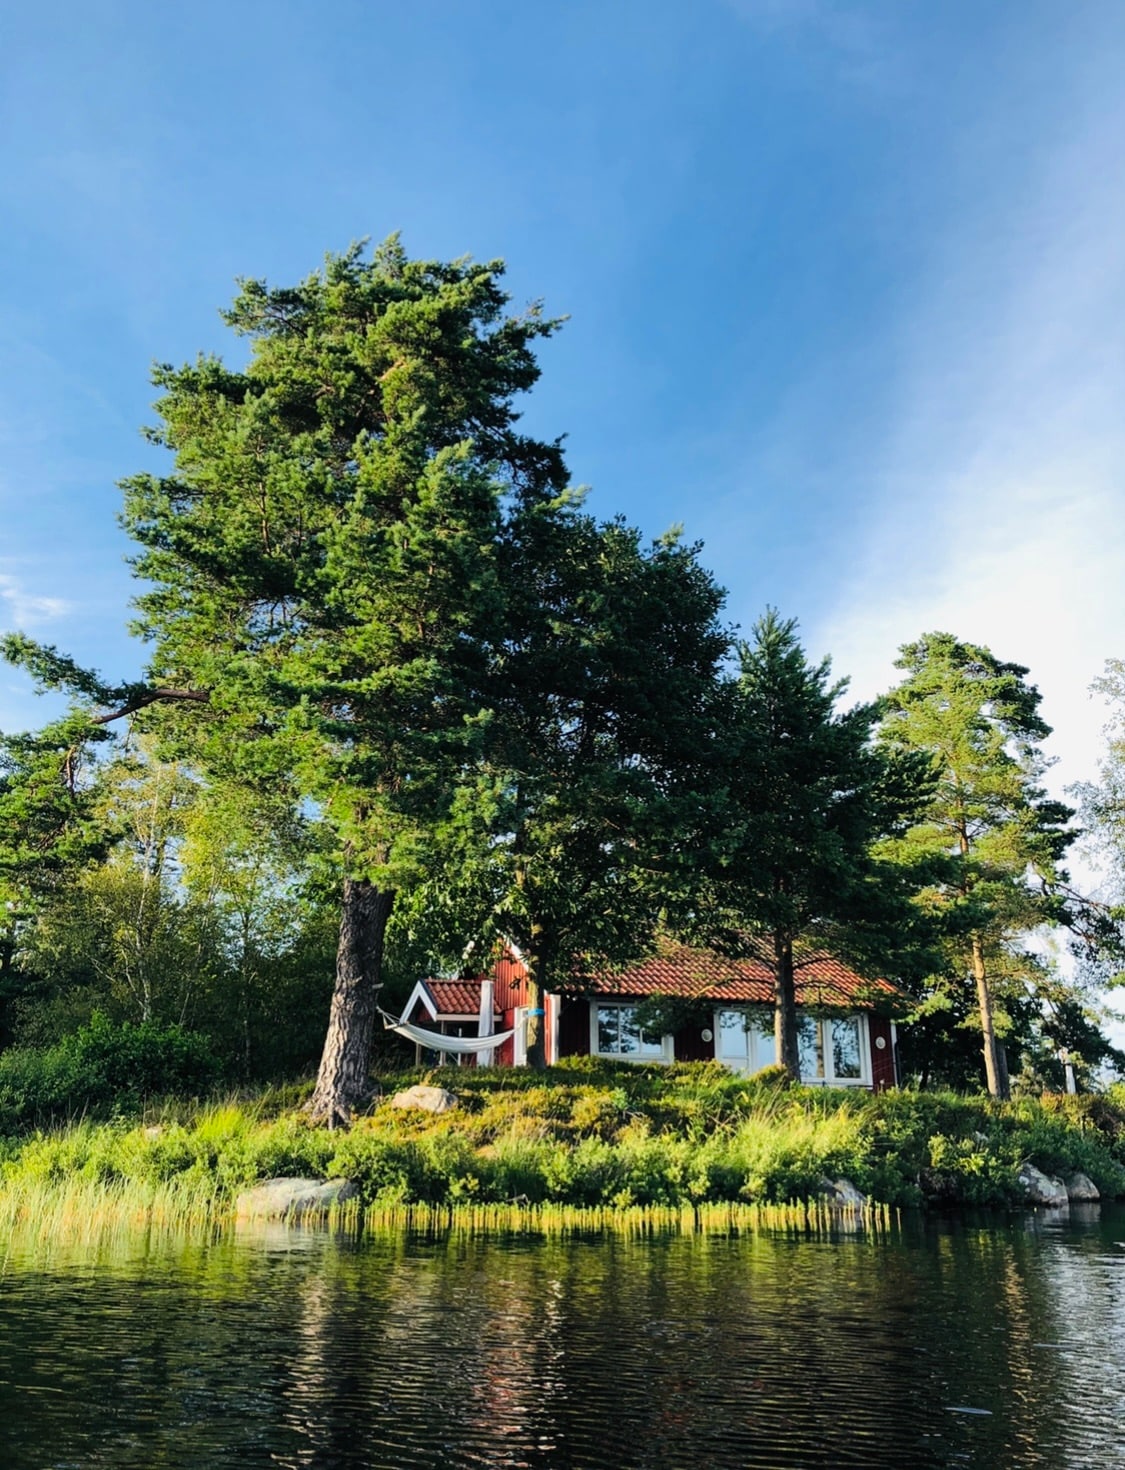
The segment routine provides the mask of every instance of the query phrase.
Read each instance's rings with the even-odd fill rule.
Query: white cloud
[[[0,572],[0,620],[13,628],[23,629],[62,618],[72,610],[72,603],[59,597],[38,595],[27,591],[19,579]]]
[[[1108,656],[1125,656],[1125,355],[1121,329],[1125,300],[1125,180],[1116,164],[1125,111],[1118,105],[1077,122],[1072,136],[1041,142],[1038,165],[1015,199],[997,190],[966,220],[955,220],[934,253],[915,315],[903,326],[901,388],[884,433],[872,430],[873,507],[862,537],[864,549],[819,627],[807,629],[813,647],[831,647],[839,670],[853,674],[857,694],[871,694],[890,683],[898,644],[937,628],[990,645],[998,656],[1029,665],[1054,734],[1058,784],[1093,775],[1103,713],[1087,689]]]

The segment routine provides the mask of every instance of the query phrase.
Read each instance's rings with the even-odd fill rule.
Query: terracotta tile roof
[[[767,964],[755,959],[730,959],[709,951],[668,944],[655,955],[619,971],[594,978],[587,987],[595,994],[633,996],[661,995],[690,998],[706,995],[720,1001],[770,1004],[773,1000],[773,975]],[[797,1004],[867,1008],[880,998],[889,999],[899,994],[897,988],[885,980],[866,980],[835,958],[823,953],[800,958],[795,976]]]
[[[477,1015],[480,1007],[480,980],[427,979],[425,983],[435,1002],[439,1015]]]
[[[604,973],[583,982],[582,989],[593,994],[639,997],[657,994],[688,998],[706,995],[722,1002],[773,1004],[773,973],[765,963],[756,959],[730,959],[713,952],[667,943],[653,956],[617,971]],[[834,957],[821,953],[800,957],[795,975],[797,1003],[865,1009],[881,999],[888,1000],[901,994],[888,980],[866,980]],[[441,1016],[476,1016],[479,1010],[481,977],[465,979],[427,979],[425,983]],[[495,1008],[498,1013],[522,1002],[518,994],[511,994],[525,973],[522,965],[507,963],[513,974],[509,977],[502,962],[496,968]]]

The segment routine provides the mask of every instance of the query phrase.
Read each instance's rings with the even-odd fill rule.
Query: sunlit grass
[[[836,1207],[821,1197],[784,1203],[713,1204],[672,1206],[578,1207],[559,1204],[487,1203],[447,1205],[420,1203],[377,1203],[364,1207],[355,1199],[289,1223],[293,1229],[326,1227],[352,1234],[390,1231],[445,1235],[514,1234],[540,1236],[603,1234],[633,1238],[661,1235],[732,1234],[766,1231],[819,1235],[861,1231],[882,1235],[898,1222],[898,1211],[877,1202],[855,1207]],[[253,1230],[261,1221],[235,1221],[232,1203],[202,1179],[156,1186],[78,1179],[59,1184],[29,1180],[0,1192],[0,1229],[10,1250],[17,1240],[23,1253],[30,1247],[61,1247],[98,1250],[114,1239],[145,1230],[164,1237],[224,1231],[237,1225]]]
[[[1125,1194],[1125,1111],[1109,1098],[1022,1099],[1009,1105],[945,1094],[831,1092],[736,1077],[715,1065],[627,1068],[600,1064],[529,1074],[510,1069],[445,1071],[435,1079],[456,1090],[461,1106],[442,1115],[395,1110],[386,1099],[346,1131],[313,1127],[298,1108],[300,1088],[149,1107],[140,1119],[86,1120],[0,1140],[0,1229],[93,1230],[102,1219],[154,1226],[220,1226],[231,1217],[240,1191],[274,1177],[352,1180],[360,1201],[337,1210],[334,1223],[442,1228],[533,1231],[779,1228],[819,1228],[822,1217],[839,1230],[850,1216],[826,1200],[836,1180],[847,1179],[867,1198],[865,1229],[880,1209],[925,1203],[1018,1204],[1017,1170],[1025,1158],[1052,1174],[1087,1172],[1105,1195]],[[418,1076],[385,1078],[387,1095]]]

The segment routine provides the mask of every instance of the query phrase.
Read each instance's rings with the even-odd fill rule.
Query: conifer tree
[[[519,435],[512,399],[537,381],[533,343],[556,328],[535,306],[521,316],[506,315],[500,263],[411,261],[394,238],[368,258],[356,246],[292,289],[245,281],[225,321],[250,343],[249,363],[233,369],[214,357],[157,369],[159,426],[149,436],[173,454],[171,472],[125,481],[125,525],[140,547],[134,567],[147,586],[137,599],[137,629],[152,647],[148,678],[110,709],[115,692],[47,649],[8,647],[43,683],[68,684],[99,707],[102,722],[161,705],[165,730],[191,706],[187,745],[199,765],[228,777],[290,782],[301,800],[315,804],[334,831],[341,890],[340,938],[329,1029],[310,1112],[325,1122],[343,1121],[369,1094],[368,1073],[385,928],[397,891],[414,880],[426,831],[446,809],[480,727],[486,653],[502,639],[504,606],[496,553],[502,517],[517,508],[550,516],[567,487],[561,448]]]
[[[751,954],[769,964],[774,974],[776,1055],[794,1078],[800,1077],[795,975],[803,954],[827,947],[871,975],[887,974],[911,937],[910,872],[881,862],[877,843],[904,828],[917,811],[929,785],[928,758],[911,754],[887,754],[872,743],[878,710],[872,704],[837,710],[848,681],[832,679],[830,661],[810,664],[797,636],[797,625],[771,609],[757,622],[750,640],[740,646],[740,674],[723,689],[712,757],[705,878],[688,925],[711,943],[733,954]]]
[[[1067,918],[1060,861],[1076,834],[1070,826],[1071,808],[1047,796],[1041,783],[1047,764],[1039,745],[1051,732],[1039,713],[1040,696],[1023,666],[999,660],[985,647],[962,642],[948,633],[931,633],[902,648],[897,665],[907,676],[884,697],[881,741],[887,749],[925,754],[933,761],[938,783],[926,812],[900,844],[900,856],[930,864],[931,881],[921,900],[941,921],[951,973],[971,979],[980,1026],[988,1091],[995,1097],[1008,1097],[1009,1085],[1002,1039],[1004,987],[1010,983],[1020,994],[1034,961],[1021,961],[1021,945],[1035,929]]]
[[[674,532],[645,547],[637,531],[618,520],[602,526],[576,509],[545,522],[540,515],[513,518],[504,542],[505,580],[510,589],[506,638],[491,668],[490,715],[472,788],[424,896],[432,928],[455,953],[472,940],[474,955],[498,940],[515,941],[529,968],[527,1062],[540,1068],[544,1058],[543,997],[549,989],[578,986],[593,970],[632,959],[648,947],[658,922],[679,845],[697,825],[698,769],[705,753],[711,694],[730,637],[716,620],[724,596],[698,560],[698,548],[682,544]]]

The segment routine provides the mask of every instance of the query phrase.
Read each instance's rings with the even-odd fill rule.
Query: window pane
[[[659,1057],[663,1055],[663,1045],[661,1037],[642,1031],[636,1020],[635,1007],[622,1005],[619,1009],[620,1031],[620,1053],[641,1056]]]
[[[616,1053],[618,1046],[618,1023],[619,1007],[613,1006],[599,1006],[597,1014],[598,1036],[598,1051],[602,1053]]]
[[[824,1079],[824,1058],[820,1023],[816,1018],[806,1015],[798,1014],[798,1039],[800,1072],[802,1080],[815,1081]]]
[[[718,1056],[724,1060],[743,1065],[748,1062],[748,1033],[746,1029],[744,1012],[734,1010],[724,1010],[719,1012]]]
[[[860,1079],[862,1074],[861,1061],[861,1051],[858,1016],[839,1019],[834,1019],[831,1023],[832,1063],[834,1076],[838,1079]]]
[[[776,1048],[773,1028],[760,1025],[755,1027],[753,1038],[754,1049],[753,1060],[754,1069],[758,1070],[776,1063]]]
[[[641,1032],[635,1021],[635,1013],[633,1007],[618,1007],[618,1016],[620,1032],[618,1049],[621,1054],[636,1054],[641,1049]]]

